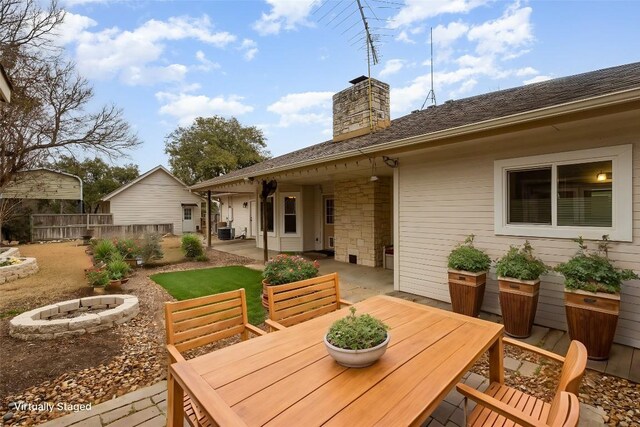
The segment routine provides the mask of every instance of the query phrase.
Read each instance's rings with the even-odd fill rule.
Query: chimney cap
[[[355,85],[359,83],[368,79],[368,77],[362,75],[350,81],[348,82]]]

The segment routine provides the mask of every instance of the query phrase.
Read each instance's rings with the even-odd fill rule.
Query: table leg
[[[179,383],[170,375],[167,382],[168,391],[167,422],[167,427],[182,427],[184,422],[184,393]]]
[[[502,336],[500,336],[489,349],[489,361],[490,367],[489,378],[491,383],[496,382],[502,384],[504,383],[504,347],[503,343]]]

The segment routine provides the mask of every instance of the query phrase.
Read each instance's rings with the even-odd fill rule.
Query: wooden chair
[[[232,291],[183,301],[165,303],[166,337],[170,365],[177,362],[184,362],[183,352],[209,344],[239,334],[243,340],[249,339],[249,333],[263,336],[266,332],[248,323],[245,289]],[[192,427],[206,426],[211,425],[209,420],[198,408],[186,394],[184,400],[184,408],[187,419]]]
[[[268,286],[269,318],[265,323],[273,330],[279,330],[322,315],[340,309],[342,305],[348,306],[352,304],[340,298],[338,272],[288,284]]]
[[[561,426],[574,427],[578,424],[579,412],[579,403],[577,397],[579,386],[586,367],[587,357],[587,350],[581,342],[575,340],[571,342],[567,355],[563,357],[531,345],[508,338],[503,338],[505,343],[519,347],[563,364],[559,381],[554,398],[551,404],[523,393],[506,385],[495,382],[483,393],[459,382],[456,389],[465,396],[465,416],[467,397],[479,403],[468,417],[468,426],[511,426],[515,424],[525,426]]]

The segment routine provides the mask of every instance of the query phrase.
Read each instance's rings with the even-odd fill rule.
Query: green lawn
[[[262,287],[261,283],[262,273],[258,271],[241,266],[231,266],[214,268],[155,274],[150,278],[167,290],[170,294],[178,300],[183,300],[244,288],[246,293],[248,316],[250,324],[258,325],[264,321],[266,313],[261,304]]]

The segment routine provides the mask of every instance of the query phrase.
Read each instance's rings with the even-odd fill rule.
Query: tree
[[[81,178],[83,182],[83,212],[97,212],[101,198],[120,187],[134,180],[140,175],[138,166],[134,164],[129,164],[122,166],[111,166],[98,157],[91,159],[86,159],[81,162],[74,158],[69,156],[62,156],[59,160],[52,164],[50,168],[60,171],[69,173],[77,176]]]
[[[55,30],[63,21],[65,16],[55,0],[51,0],[46,9],[40,8],[38,0],[0,0],[0,60],[13,84],[12,103],[0,103],[0,189],[10,181],[18,171],[50,163],[60,156],[91,152],[111,157],[120,155],[140,143],[123,117],[121,110],[112,105],[103,106],[95,111],[87,110],[93,98],[93,91],[87,80],[77,74],[74,64],[67,61],[61,48],[54,44]]]
[[[255,127],[243,127],[236,118],[227,119],[217,116],[206,118],[197,118],[190,127],[179,127],[165,138],[165,151],[169,156],[169,163],[174,175],[189,185],[225,174],[233,170],[243,168],[262,161],[269,157],[269,152],[265,150],[266,144],[262,131]]]

